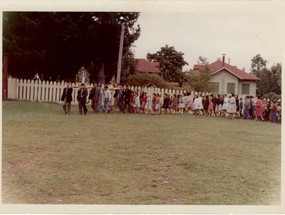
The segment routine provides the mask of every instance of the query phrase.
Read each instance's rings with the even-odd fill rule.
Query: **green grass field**
[[[147,115],[114,113],[110,114],[93,114],[89,105],[89,111],[87,115],[78,115],[77,106],[72,106],[72,115],[64,115],[60,104],[19,101],[3,101],[2,106],[3,111],[2,164],[2,203],[45,204],[135,204],[212,205],[267,205],[280,204],[281,170],[281,125],[268,122],[238,120],[230,120],[225,118],[185,115]]]

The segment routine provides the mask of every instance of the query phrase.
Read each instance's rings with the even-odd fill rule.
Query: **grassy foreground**
[[[273,123],[187,115],[161,115],[157,116],[133,114],[93,114],[89,105],[88,115],[78,115],[77,106],[72,106],[72,115],[63,115],[62,105],[51,103],[42,103],[19,101],[7,101],[2,104],[3,111],[2,164],[2,203],[52,204],[170,204],[205,205],[263,205],[280,204],[281,162],[281,125]]]

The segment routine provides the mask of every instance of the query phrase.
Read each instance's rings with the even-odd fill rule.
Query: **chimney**
[[[230,58],[228,58],[228,64],[230,64]]]
[[[222,64],[224,68],[225,62],[225,54],[222,54],[222,62],[224,64]]]

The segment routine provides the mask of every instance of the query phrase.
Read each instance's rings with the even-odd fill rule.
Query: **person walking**
[[[130,87],[127,85],[126,86],[123,92],[124,94],[124,105],[123,114],[125,111],[126,105],[128,108],[128,112],[130,113],[132,112],[131,107],[131,100],[132,90],[128,88]]]
[[[271,101],[271,105],[270,116],[270,121],[276,123],[277,119],[276,115],[277,111],[277,109],[276,100],[272,100],[274,101]]]
[[[261,107],[262,111],[262,115],[265,121],[268,121],[267,114],[268,111],[267,106],[267,102],[265,98],[262,100],[262,109]]]
[[[262,112],[262,103],[260,97],[261,96],[258,96],[256,101],[255,104],[255,121],[257,121],[259,117],[262,119],[263,122],[264,120]]]
[[[95,112],[96,112],[95,107],[96,107],[95,96],[96,84],[94,81],[93,86],[89,94],[88,99],[90,102],[91,100],[91,107],[94,111]]]
[[[242,117],[243,117],[243,106],[244,106],[243,102],[243,98],[240,98],[239,101],[239,116]]]
[[[72,97],[73,88],[71,86],[70,88],[70,83],[68,82],[67,81],[66,86],[63,91],[62,98],[61,96],[61,101],[63,101],[64,102],[63,107],[64,113],[66,114],[70,114],[71,107]]]
[[[250,96],[246,96],[245,98],[244,107],[244,119],[249,119],[250,106],[249,97]]]
[[[102,85],[99,83],[96,87],[94,97],[95,103],[94,110],[95,108],[95,113],[96,113],[101,110],[103,110],[102,107],[102,88],[101,90]]]
[[[110,112],[109,108],[111,101],[111,92],[108,88],[108,86],[106,86],[105,85],[103,94],[104,98],[104,111],[105,113],[109,112],[108,113]]]
[[[229,97],[227,111],[229,115],[229,119],[233,119],[235,114],[236,114],[237,110],[236,105],[236,99],[234,94],[232,93]]]
[[[214,115],[213,110],[214,112],[214,107],[213,103],[212,99],[213,101],[213,97],[214,96],[210,95],[209,100],[208,112],[208,116],[210,116]]]
[[[122,86],[120,85],[117,91],[117,96],[118,100],[117,98],[118,104],[117,102],[120,112],[122,113],[124,110],[124,95]]]
[[[88,110],[87,111],[86,104],[88,93],[88,92],[83,82],[80,86],[80,89],[78,91],[77,98],[79,110],[79,112],[82,116],[84,110],[84,114],[86,115]]]
[[[226,116],[227,114],[228,107],[229,99],[227,96],[227,95],[226,93],[223,97],[223,99],[222,112],[221,116]]]

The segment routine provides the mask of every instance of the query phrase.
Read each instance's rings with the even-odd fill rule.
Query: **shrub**
[[[263,95],[262,98],[263,100],[263,98],[270,99],[270,100],[277,99],[275,100],[281,99],[281,95],[279,95],[273,92],[269,92],[269,93]]]
[[[167,82],[160,76],[155,74],[144,74],[139,73],[132,75],[128,77],[126,82],[128,85],[135,86],[144,86],[148,84],[153,84],[158,87],[161,88],[171,88]]]

